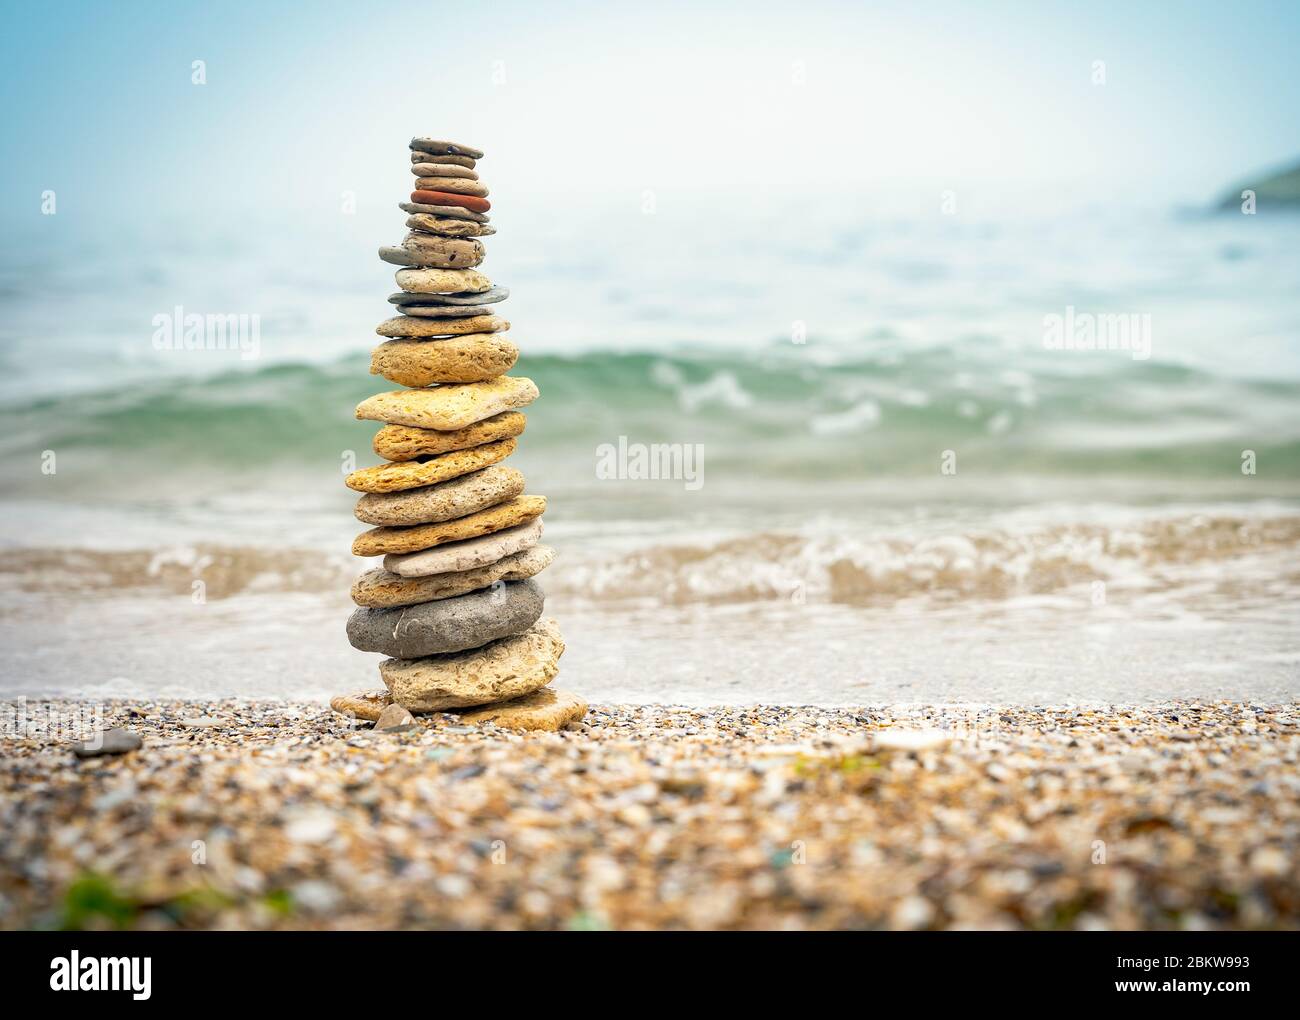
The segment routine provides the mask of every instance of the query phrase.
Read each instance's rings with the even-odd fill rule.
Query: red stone
[[[419,204],[457,206],[478,212],[485,213],[490,209],[490,201],[481,197],[426,190],[416,190],[411,193],[411,202]]]

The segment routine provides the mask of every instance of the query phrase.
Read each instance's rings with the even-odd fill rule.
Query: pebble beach
[[[381,732],[314,702],[136,701],[4,703],[7,725],[0,794],[0,927],[11,928],[840,929],[844,928],[1175,929],[1294,928],[1300,920],[1300,705],[1173,701],[1146,707],[699,707],[593,705],[584,720],[558,732],[517,733],[436,712],[397,732]],[[139,748],[78,758],[69,744],[88,733],[46,723],[74,718],[139,736]]]

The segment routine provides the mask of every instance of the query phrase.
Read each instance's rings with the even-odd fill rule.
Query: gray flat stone
[[[485,153],[471,146],[444,140],[418,136],[412,139],[409,145],[410,149],[435,155],[442,154],[462,155],[476,160],[483,158]]]
[[[420,213],[427,213],[431,215],[471,220],[481,223],[489,223],[489,217],[485,214],[456,206],[435,205],[423,203],[408,202],[399,202],[399,208],[409,214]]]
[[[395,609],[360,608],[353,613],[347,624],[348,641],[356,648],[404,659],[468,650],[526,631],[539,619],[544,607],[544,594],[535,581],[526,580],[499,584],[462,596]]]
[[[500,302],[509,296],[509,289],[501,286],[495,286],[487,291],[479,293],[454,293],[446,294],[416,293],[400,291],[389,296],[388,302],[400,305],[435,306],[478,305]]]
[[[142,738],[137,734],[122,728],[114,728],[101,731],[94,737],[86,741],[75,743],[70,747],[77,758],[88,758],[126,753],[138,749],[142,746]]]
[[[406,305],[401,307],[404,315],[419,318],[458,318],[492,314],[493,310],[491,306],[472,306],[468,305],[452,306],[434,306]]]

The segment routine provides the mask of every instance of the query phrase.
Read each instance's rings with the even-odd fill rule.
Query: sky
[[[406,141],[416,132],[462,141],[488,150],[494,189],[556,211],[593,196],[681,193],[712,203],[789,205],[836,195],[924,193],[928,208],[936,188],[1139,201],[1155,205],[1208,202],[1245,176],[1300,158],[1300,3],[798,3],[480,3],[422,8],[388,3],[16,3],[0,6],[0,87],[7,121],[0,143],[0,221],[11,231],[34,225],[47,189],[89,230],[177,215],[194,224],[332,213],[342,192],[389,211]],[[203,61],[204,84],[194,84],[194,61]]]

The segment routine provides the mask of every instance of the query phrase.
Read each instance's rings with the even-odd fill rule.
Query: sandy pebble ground
[[[0,793],[0,923],[3,927],[436,928],[1294,928],[1300,920],[1300,704],[1174,703],[1142,708],[881,708],[594,706],[581,728],[556,734],[516,735],[438,715],[405,734],[376,734],[314,704],[124,701],[103,704],[100,720],[81,702],[0,705],[7,712]],[[77,721],[124,726],[143,736],[144,748],[121,756],[77,760],[66,748]]]

